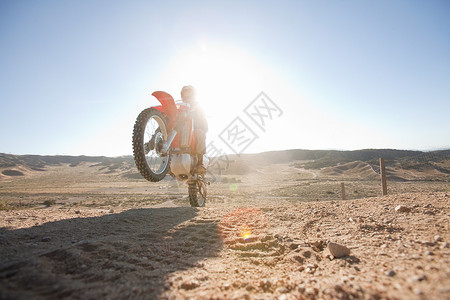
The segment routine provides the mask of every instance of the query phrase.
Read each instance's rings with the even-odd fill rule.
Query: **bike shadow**
[[[151,299],[160,298],[163,293],[170,289],[169,277],[178,271],[201,267],[200,261],[208,257],[215,257],[222,247],[222,243],[218,233],[218,220],[206,219],[198,216],[198,210],[190,207],[176,207],[174,208],[150,208],[134,209],[115,214],[96,217],[67,219],[24,229],[9,230],[5,228],[0,229],[0,251],[4,254],[0,260],[0,299],[28,299],[69,298],[96,299],[100,298],[117,299],[129,298],[138,299]]]

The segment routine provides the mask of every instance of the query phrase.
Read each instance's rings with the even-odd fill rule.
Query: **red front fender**
[[[157,98],[157,100],[161,103],[164,108],[164,110],[170,110],[174,109],[176,110],[175,102],[172,96],[169,94],[163,91],[156,91],[152,93],[153,96]]]
[[[156,91],[151,94],[163,105],[160,107],[154,107],[159,110],[160,110],[166,114],[169,120],[169,122],[168,126],[170,130],[172,129],[177,116],[177,108],[174,100],[172,96],[169,94],[163,91]]]

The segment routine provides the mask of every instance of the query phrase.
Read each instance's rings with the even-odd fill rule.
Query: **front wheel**
[[[191,183],[189,183],[189,195],[190,205],[193,207],[203,207],[205,206],[206,198],[206,190],[205,183],[199,180],[196,181]]]
[[[166,115],[160,111],[154,108],[147,108],[140,113],[135,123],[133,133],[133,155],[137,167],[142,176],[149,181],[153,182],[157,182],[163,179],[166,175],[169,169],[170,156],[169,153],[162,153],[162,146],[167,141],[168,133],[167,125],[168,121]]]

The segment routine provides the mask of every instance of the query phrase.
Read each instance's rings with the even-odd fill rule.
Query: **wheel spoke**
[[[168,162],[168,157],[162,157],[160,153],[158,153],[157,144],[165,141],[167,134],[167,130],[163,121],[159,116],[152,115],[148,121],[145,129],[144,140],[144,146],[147,163],[151,171],[155,174],[159,174],[163,173],[167,166]]]

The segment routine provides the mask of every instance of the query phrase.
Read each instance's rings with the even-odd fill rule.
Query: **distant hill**
[[[131,156],[114,157],[96,156],[58,156],[60,155],[52,156],[30,155],[14,155],[10,154],[0,153],[0,168],[5,168],[17,166],[23,166],[40,171],[47,166],[56,166],[65,164],[69,164],[71,166],[75,166],[79,164],[84,162],[95,163],[99,163],[108,166],[108,165],[126,162],[133,162],[133,157]]]
[[[71,167],[75,167],[82,163],[90,163],[95,166],[99,166],[101,170],[108,174],[119,170],[129,172],[136,170],[135,168],[134,161],[132,156],[115,157],[95,156],[52,156],[30,155],[16,155],[0,153],[0,175],[11,176],[21,176],[34,171],[46,171],[46,168],[52,166],[60,166],[67,165]]]
[[[369,164],[364,162],[359,161],[347,162],[349,163],[338,164],[337,166],[329,167],[325,167],[321,169],[323,175],[338,176],[349,175],[354,177],[358,177],[370,179],[375,179],[379,177],[379,176]]]
[[[292,150],[275,151],[253,154],[232,155],[227,158],[230,162],[228,169],[222,173],[232,175],[239,175],[257,171],[259,167],[269,164],[289,163],[294,167],[306,169],[322,169],[322,174],[332,176],[349,175],[358,173],[366,178],[375,178],[379,172],[379,158],[384,158],[386,163],[388,177],[392,179],[405,180],[412,177],[404,175],[405,171],[412,170],[416,172],[422,172],[419,177],[424,178],[432,177],[439,178],[450,178],[450,149],[428,152],[390,149],[369,149],[350,151],[326,150],[307,150],[296,149]]]
[[[294,150],[274,151],[253,154],[231,155],[214,159],[211,161],[219,161],[222,165],[224,174],[231,174],[242,175],[256,171],[259,167],[272,164],[289,163],[295,167],[310,169],[317,169],[338,167],[334,169],[323,170],[330,174],[343,172],[350,166],[356,166],[366,172],[371,171],[363,165],[369,165],[375,173],[379,173],[379,157],[385,158],[387,167],[399,166],[405,170],[428,171],[432,170],[444,174],[450,174],[450,149],[428,152],[390,149],[369,149],[350,151],[326,150],[312,150],[292,149]],[[132,178],[140,178],[132,156],[111,157],[99,156],[51,156],[29,155],[16,155],[0,153],[0,175],[11,176],[20,176],[23,170],[34,171],[45,171],[45,167],[66,165],[74,167],[81,163],[89,163],[99,167],[106,173],[119,172],[125,176]],[[344,165],[352,162],[359,162],[355,164]]]
[[[409,164],[431,162],[439,162],[450,159],[450,149],[428,152],[404,150],[386,149],[369,149],[350,151],[328,150],[310,150],[294,149],[292,150],[273,151],[254,154],[230,155],[228,159],[238,161],[240,160],[256,164],[267,164],[286,163],[300,161],[309,161],[301,164],[306,168],[313,169],[319,169],[325,167],[329,167],[348,162],[359,161],[367,162],[378,166],[379,158],[384,158],[386,162],[401,160],[405,165]]]
[[[392,160],[397,160],[405,158],[424,157],[450,157],[450,150],[427,152],[405,150],[385,149],[369,149],[350,151],[328,150],[306,150],[296,149],[294,150],[274,151],[255,154],[246,154],[240,155],[244,158],[247,158],[266,163],[284,163],[296,161],[303,161],[307,160],[311,161],[304,166],[307,168],[317,169],[319,168],[333,166],[339,163],[342,163],[356,161],[363,161],[368,162],[377,160],[382,157],[387,161]]]

